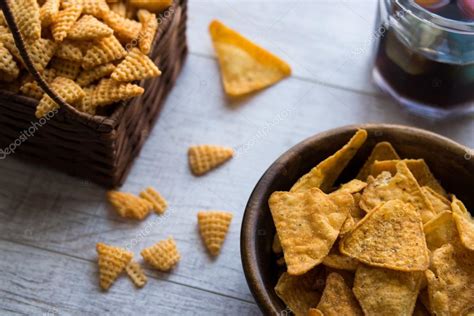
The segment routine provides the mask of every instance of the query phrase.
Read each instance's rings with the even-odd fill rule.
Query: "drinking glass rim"
[[[471,35],[474,35],[474,22],[456,20],[443,17],[435,13],[429,11],[418,4],[413,0],[394,0],[400,7],[403,11],[410,14],[415,18],[422,22],[429,23],[436,27],[437,27],[446,31],[459,33]]]

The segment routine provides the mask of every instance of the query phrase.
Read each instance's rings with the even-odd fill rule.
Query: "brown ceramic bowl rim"
[[[464,155],[470,153],[470,149],[443,136],[426,130],[402,125],[390,124],[357,124],[355,125],[349,125],[322,132],[308,138],[297,144],[281,155],[265,172],[256,185],[249,199],[245,210],[241,228],[241,257],[244,273],[249,287],[256,301],[262,312],[266,315],[275,314],[277,310],[269,294],[266,290],[258,267],[255,238],[257,233],[257,216],[260,211],[256,206],[259,203],[254,203],[264,194],[269,184],[273,182],[279,175],[279,172],[284,165],[296,157],[308,146],[341,133],[345,133],[359,129],[374,130],[388,130],[418,135],[421,140],[431,139],[430,141],[439,143],[449,151]]]

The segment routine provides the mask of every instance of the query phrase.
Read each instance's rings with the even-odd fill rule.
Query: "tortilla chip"
[[[340,243],[340,249],[341,253],[349,256],[369,265],[403,271],[418,271],[427,270],[429,263],[429,257],[424,235],[421,219],[418,213],[411,205],[398,200],[392,200],[381,205],[366,215],[347,236],[342,239]]]
[[[217,20],[215,20],[210,23],[209,29],[212,40],[220,66],[222,80],[226,93],[231,96],[241,96],[267,87],[276,83],[291,74],[291,69],[289,65],[279,58],[266,50],[258,46],[235,31],[227,27]]]
[[[353,218],[357,221],[358,221],[364,217],[366,213],[360,206],[360,203],[362,195],[361,193],[356,193],[352,195],[354,199],[356,207],[350,211]]]
[[[352,258],[340,253],[339,248],[339,242],[336,242],[331,249],[328,255],[324,259],[322,263],[326,266],[334,269],[352,271],[356,271],[357,267],[358,267],[359,263],[358,261]]]
[[[354,284],[353,291],[363,310],[366,315],[389,316],[401,316],[412,315],[416,303],[421,281],[422,272],[403,272],[386,269],[370,267],[361,264],[357,269]]]
[[[400,159],[400,158],[395,150],[389,142],[378,142],[374,147],[369,157],[361,169],[356,177],[356,179],[364,180],[365,181],[370,174],[372,165],[375,161],[394,160]]]
[[[453,213],[453,218],[457,228],[459,235],[461,243],[464,247],[474,252],[474,222],[473,218],[469,215],[464,216],[457,213]]]
[[[321,262],[327,254],[339,235],[339,231],[347,216],[346,210],[335,205],[327,195],[317,188],[303,192],[274,192],[269,199],[269,204],[273,219],[280,239],[288,269],[289,275],[301,275],[308,271]]]
[[[452,244],[447,244],[433,252],[432,259],[431,268],[425,272],[428,282],[428,289],[431,308],[436,315],[465,315],[469,311],[474,309],[474,252],[456,249]]]
[[[324,316],[324,314],[318,309],[312,308],[308,310],[307,316]]]
[[[319,290],[315,281],[321,276],[322,270],[320,269],[314,269],[303,275],[299,276],[292,276],[285,272],[281,276],[275,288],[275,291],[278,296],[293,312],[297,316],[301,315],[305,316],[309,309],[317,305],[321,297],[321,290]]]
[[[452,199],[451,208],[453,212],[453,213],[457,213],[461,215],[468,215],[470,214],[466,207],[461,200],[460,200],[454,195],[452,195]]]
[[[363,181],[356,179],[354,179],[340,186],[340,188],[333,192],[344,192],[352,194],[357,193],[363,190],[367,185],[367,183]]]
[[[424,224],[424,228],[425,237],[428,248],[432,251],[439,248],[445,244],[450,243],[454,243],[457,238],[458,234],[453,218],[451,211],[445,211],[441,213],[436,215],[433,219],[428,222]]]
[[[431,172],[426,162],[422,159],[405,159],[401,161],[403,161],[407,164],[408,168],[415,178],[420,186],[426,186],[430,187],[435,191],[440,194],[446,197],[447,195],[446,191],[442,187]],[[383,171],[389,171],[393,176],[397,171],[396,165],[401,160],[388,160],[384,161],[376,161],[373,165],[371,171],[371,176],[376,176]]]
[[[325,316],[336,316],[343,315],[347,316],[354,315],[363,315],[361,308],[350,288],[346,284],[342,276],[337,273],[330,273],[327,278],[325,288],[320,301],[317,307]]]
[[[347,216],[346,220],[345,220],[343,225],[340,230],[340,235],[344,235],[348,232],[355,226],[356,222],[352,217],[351,214],[356,207],[357,209],[354,199],[351,194],[339,190],[327,195],[331,200],[338,208],[343,209]]]
[[[424,186],[420,188],[422,189],[422,191],[433,207],[433,209],[436,215],[437,214],[442,213],[442,212],[447,210],[451,210],[451,204],[449,200],[442,195],[432,189],[432,188],[428,186]]]
[[[368,212],[381,203],[387,201],[398,199],[403,202],[410,203],[414,206],[419,213],[424,223],[431,219],[434,215],[433,207],[429,201],[422,192],[420,187],[404,161],[401,161],[396,164],[396,173],[393,177],[385,171],[380,174],[375,179],[369,175],[368,184],[362,195],[360,207]]]
[[[349,142],[334,154],[321,162],[308,173],[299,179],[293,186],[290,191],[293,192],[301,192],[316,187],[326,192],[332,187],[341,173],[359,149],[364,143],[367,137],[367,133],[366,130],[360,129],[354,135],[349,141]]]

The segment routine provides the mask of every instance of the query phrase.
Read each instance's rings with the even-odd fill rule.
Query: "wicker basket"
[[[177,0],[162,18],[150,56],[163,72],[160,77],[141,81],[139,85],[146,89],[144,94],[129,101],[117,104],[109,116],[93,116],[78,111],[66,103],[50,89],[33,67],[25,51],[21,37],[15,25],[6,1],[0,1],[5,16],[28,70],[47,94],[61,106],[59,112],[43,126],[39,126],[35,114],[37,100],[0,89],[0,149],[8,148],[13,143],[15,149],[14,156],[40,164],[45,164],[61,170],[67,173],[107,187],[119,186],[125,180],[134,159],[138,154],[160,112],[166,97],[172,88],[181,69],[187,52],[186,37],[186,24],[187,0]],[[36,125],[34,136],[28,138],[20,143],[23,132]]]

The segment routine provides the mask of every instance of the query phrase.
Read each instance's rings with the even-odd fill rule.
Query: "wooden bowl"
[[[272,251],[272,244],[275,228],[267,202],[271,194],[275,191],[286,191],[303,175],[320,162],[338,150],[350,139],[357,129],[362,128],[367,130],[368,134],[367,140],[341,176],[339,182],[343,183],[354,178],[375,144],[381,141],[389,141],[394,147],[402,158],[424,158],[434,175],[448,192],[453,193],[464,202],[471,213],[474,208],[474,198],[472,192],[474,185],[474,157],[471,157],[471,150],[442,136],[423,130],[406,126],[379,124],[367,124],[342,127],[318,134],[303,141],[289,150],[274,162],[258,182],[247,204],[243,221],[241,233],[241,252],[243,267],[247,281],[253,295],[262,311],[266,315],[280,315],[286,308],[285,304],[279,299],[274,290],[278,277],[278,267],[276,263],[276,257]]]

